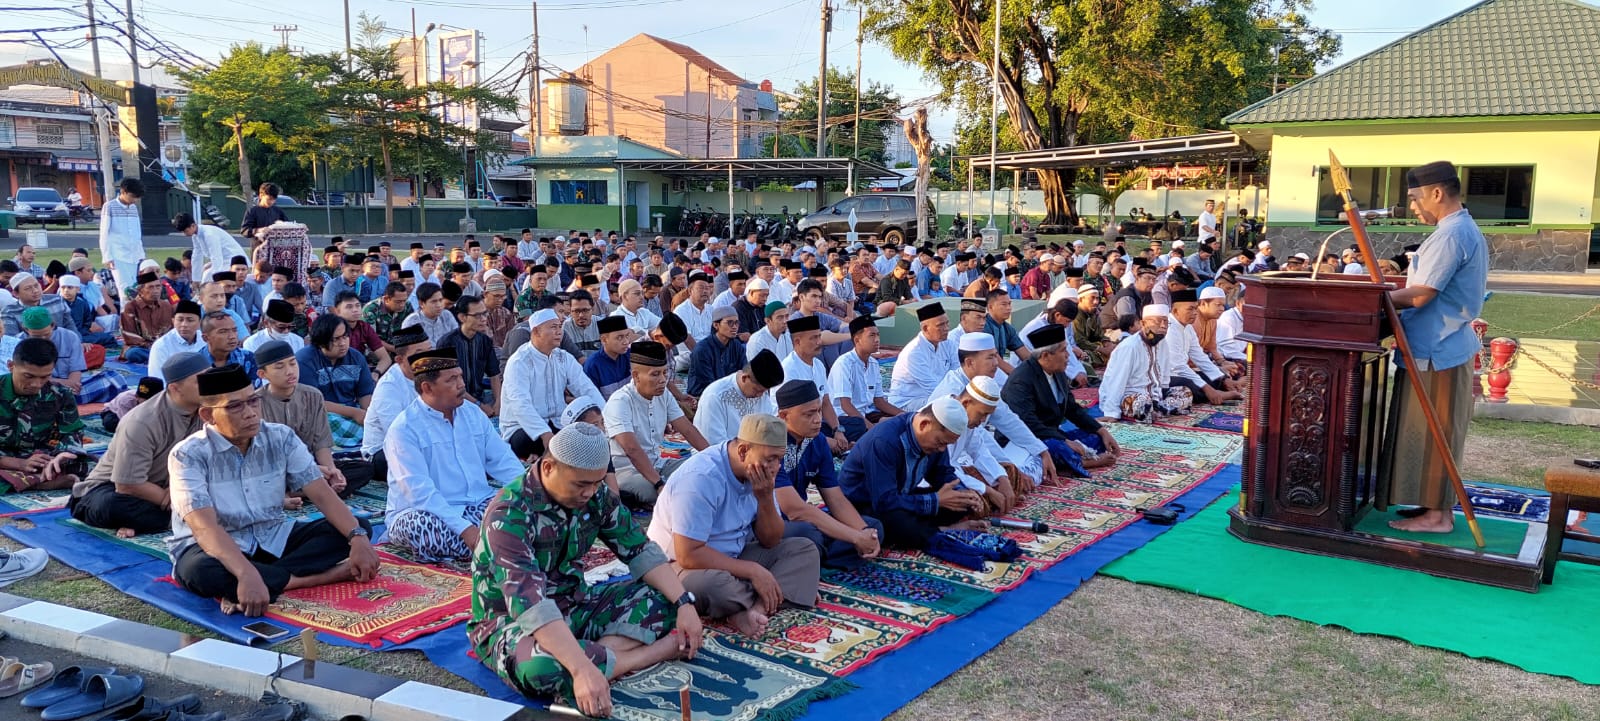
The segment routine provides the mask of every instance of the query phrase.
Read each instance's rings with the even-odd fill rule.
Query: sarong
[[[1472,368],[1469,362],[1452,368],[1432,371],[1397,369],[1385,443],[1385,470],[1386,493],[1378,493],[1378,504],[1415,506],[1434,509],[1451,508],[1457,501],[1449,481],[1443,458],[1438,454],[1423,411],[1410,384],[1415,377],[1424,384],[1457,466],[1462,463],[1467,433],[1473,413],[1473,401],[1471,392]]]

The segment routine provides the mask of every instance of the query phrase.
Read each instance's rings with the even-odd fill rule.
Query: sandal
[[[70,666],[61,670],[48,687],[39,689],[23,697],[20,704],[25,708],[42,709],[62,700],[78,695],[92,676],[115,673],[115,667],[92,667]]]
[[[50,680],[56,674],[53,664],[46,662],[35,664],[27,664],[20,661],[12,660],[0,670],[0,698],[6,698],[30,691]]]

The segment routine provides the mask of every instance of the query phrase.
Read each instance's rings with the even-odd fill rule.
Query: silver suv
[[[26,187],[18,189],[16,194],[11,200],[16,218],[19,224],[25,222],[70,224],[70,211],[65,201],[55,188]]]

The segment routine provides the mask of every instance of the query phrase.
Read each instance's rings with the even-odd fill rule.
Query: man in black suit
[[[1071,392],[1072,386],[1065,373],[1070,349],[1066,343],[1066,331],[1064,326],[1052,322],[1030,333],[1028,339],[1034,350],[1032,357],[1020,364],[1006,382],[1002,391],[1002,399],[1048,448],[1057,471],[1071,473],[1079,477],[1088,476],[1088,469],[1114,464],[1120,448],[1112,434],[1078,405]],[[1072,431],[1062,431],[1062,424],[1070,420],[1076,428]]]

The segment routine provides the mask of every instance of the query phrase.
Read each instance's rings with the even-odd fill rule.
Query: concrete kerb
[[[1480,402],[1475,403],[1474,417],[1527,422],[1539,422],[1596,427],[1600,427],[1600,409],[1527,404]]]

